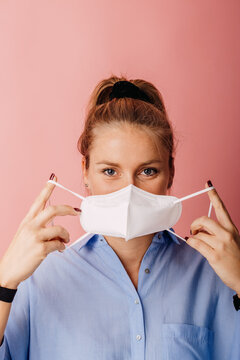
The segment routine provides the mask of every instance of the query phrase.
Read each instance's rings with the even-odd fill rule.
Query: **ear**
[[[81,166],[82,164],[82,171],[83,175],[84,183],[87,183],[88,181],[87,175],[86,164],[86,160],[84,156],[82,159]]]
[[[172,185],[175,172],[175,167],[173,162],[172,165],[172,166],[170,170],[169,180],[167,189],[171,188]]]

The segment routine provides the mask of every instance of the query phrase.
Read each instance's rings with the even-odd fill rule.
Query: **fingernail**
[[[55,176],[55,174],[53,172],[50,176],[49,180],[52,180]]]
[[[188,240],[189,237],[187,236],[186,235],[185,240]]]
[[[74,208],[75,211],[81,212],[82,211],[78,208]]]
[[[190,228],[190,233],[192,236],[192,232]]]
[[[208,180],[207,182],[209,187],[212,187],[213,186],[211,180]]]

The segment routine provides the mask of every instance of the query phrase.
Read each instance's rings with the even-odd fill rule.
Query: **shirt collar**
[[[104,245],[108,244],[107,243],[107,242],[103,235],[99,234],[87,233],[83,235],[81,240],[79,240],[80,244],[80,246],[78,242],[77,245],[78,245],[77,250],[79,251],[83,246],[87,244],[96,247]],[[152,241],[154,242],[161,243],[165,243],[168,241],[172,241],[179,245],[181,245],[181,244],[175,235],[166,230],[164,230],[158,232],[154,234]],[[174,232],[175,232],[173,228],[169,228]]]
[[[165,243],[169,241],[172,241],[179,245],[181,245],[181,244],[175,235],[166,230],[162,230],[164,231],[157,232],[153,237],[152,241],[155,242]],[[174,232],[175,232],[173,228],[169,228]]]
[[[181,245],[181,244],[178,239],[177,236],[166,230],[164,230],[165,236],[171,237],[169,238],[179,245]],[[173,228],[169,228],[169,229],[175,233],[175,230]]]

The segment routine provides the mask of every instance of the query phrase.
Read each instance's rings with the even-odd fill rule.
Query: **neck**
[[[130,272],[138,272],[142,259],[144,255],[151,243],[153,237],[155,233],[149,234],[131,239],[127,241],[123,238],[107,236],[104,235],[104,237],[109,245],[110,245],[117,255],[121,261],[126,270]]]

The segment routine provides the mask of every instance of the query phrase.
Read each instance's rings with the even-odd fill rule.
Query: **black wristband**
[[[11,289],[3,287],[0,286],[0,300],[4,301],[5,302],[11,303],[12,302],[17,291],[17,289]]]
[[[233,297],[233,302],[234,306],[237,311],[240,310],[240,299],[236,293]]]

